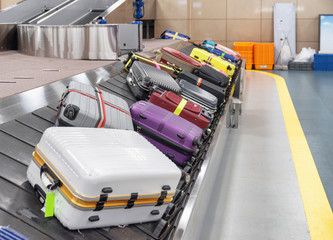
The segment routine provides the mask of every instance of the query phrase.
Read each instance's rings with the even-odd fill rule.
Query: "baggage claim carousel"
[[[178,239],[182,238],[187,229],[187,223],[191,217],[200,189],[207,187],[203,185],[205,178],[211,177],[211,173],[223,150],[230,127],[237,127],[239,114],[241,109],[244,68],[240,66],[234,75],[227,91],[225,103],[221,106],[212,124],[212,131],[210,137],[206,139],[197,157],[192,159],[191,163],[184,168],[187,181],[183,178],[178,186],[178,191],[164,216],[160,221],[133,225],[75,231],[71,231],[63,227],[55,217],[45,218],[38,200],[33,189],[27,181],[26,173],[27,167],[31,160],[34,148],[47,128],[54,126],[55,117],[57,112],[57,105],[63,92],[70,81],[77,81],[99,87],[126,100],[130,107],[136,101],[125,82],[127,73],[124,69],[123,61],[127,58],[125,54],[118,62],[58,81],[54,83],[0,100],[2,120],[0,127],[0,189],[0,225],[9,226],[14,229],[33,239]],[[187,54],[194,48],[192,44],[182,42],[171,46]],[[43,107],[27,113],[25,107],[35,100],[39,98]]]

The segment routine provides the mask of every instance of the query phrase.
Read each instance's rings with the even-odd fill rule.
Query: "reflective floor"
[[[239,129],[225,129],[224,133],[228,134],[226,148],[221,150],[220,161],[209,167],[198,195],[198,199],[187,226],[187,230],[178,231],[179,239],[264,239],[329,239],[333,239],[332,230],[320,234],[320,230],[310,232],[303,202],[304,198],[300,191],[300,184],[296,175],[292,152],[289,141],[276,83],[274,78],[260,73],[247,71],[243,109]],[[285,78],[289,92],[311,151],[329,202],[332,206],[333,175],[332,146],[333,139],[332,128],[332,108],[333,98],[331,93],[333,85],[330,72],[313,72],[273,71]],[[331,228],[333,217],[332,211],[329,205],[326,215],[318,215],[317,219]],[[307,190],[311,192],[316,185],[306,184]],[[318,206],[313,201],[314,210]]]
[[[311,151],[328,198],[331,206],[333,206],[333,162],[332,158],[333,154],[333,93],[333,78],[332,72],[322,72],[318,71],[310,72],[291,71],[287,72],[282,71],[278,71],[277,74],[285,78],[293,102],[298,116]]]

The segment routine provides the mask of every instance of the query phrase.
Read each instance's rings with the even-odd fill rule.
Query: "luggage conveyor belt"
[[[175,202],[180,205],[169,210],[169,214],[165,219],[158,222],[142,224],[132,225],[122,228],[115,227],[99,229],[94,229],[78,231],[71,231],[63,227],[56,218],[44,218],[43,214],[40,209],[41,207],[26,177],[26,169],[31,160],[31,155],[42,134],[45,129],[54,125],[54,120],[56,115],[58,100],[66,85],[72,80],[84,82],[88,82],[98,85],[103,89],[123,98],[131,105],[136,101],[130,92],[125,82],[126,73],[121,71],[123,67],[122,63],[117,63],[111,66],[108,66],[87,72],[49,85],[45,87],[44,96],[51,96],[46,98],[47,106],[43,107],[19,117],[5,121],[0,125],[0,137],[1,141],[0,150],[1,161],[0,174],[0,185],[2,190],[0,196],[0,225],[9,225],[25,234],[33,239],[48,239],[52,238],[59,239],[66,239],[70,238],[77,239],[155,239],[159,238],[170,239],[174,231],[181,216],[181,212],[188,198],[200,168],[202,161],[194,161],[191,173],[192,181],[184,187],[185,193],[179,194]],[[212,142],[212,138],[206,141],[205,147],[198,158],[203,159],[208,149],[209,144]],[[169,225],[168,232],[161,234],[162,230]],[[19,96],[15,100],[28,101],[29,96],[20,100]],[[214,131],[217,129],[217,123],[220,119],[216,117]],[[219,126],[225,122],[223,117],[220,121]],[[228,109],[229,101],[224,108]],[[225,115],[221,110],[220,117]],[[31,99],[36,96],[30,96]],[[113,73],[111,77],[109,73]]]

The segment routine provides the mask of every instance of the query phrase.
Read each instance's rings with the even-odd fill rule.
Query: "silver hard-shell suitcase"
[[[179,86],[180,85],[182,90],[181,92],[181,96],[186,99],[198,104],[199,105],[206,110],[212,113],[214,113],[217,111],[217,107],[218,101],[217,97],[203,89],[183,79],[182,78],[179,82]]]
[[[59,103],[56,121],[56,125],[63,126],[88,127],[99,127],[134,130],[128,105],[126,101],[119,97],[112,94],[82,83],[72,81],[63,95]]]
[[[168,73],[155,67],[149,65],[139,61],[134,61],[131,67],[127,76],[127,82],[129,87],[133,94],[136,99],[141,100],[148,99],[149,94],[154,86],[157,86],[163,89],[178,93],[182,90],[181,89],[176,80],[171,77]]]
[[[70,229],[82,229],[132,224],[158,220],[163,216],[168,204],[172,200],[181,177],[181,170],[169,159],[138,132],[118,129],[59,127],[51,127],[45,131],[33,154],[33,158],[27,170],[27,176],[30,183],[38,194],[39,199],[43,200],[46,192],[55,194],[54,205],[54,214],[63,225]]]

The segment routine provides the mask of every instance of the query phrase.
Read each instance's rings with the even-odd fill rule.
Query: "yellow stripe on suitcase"
[[[174,41],[178,35],[178,32],[176,32],[173,38]]]
[[[41,151],[37,146],[33,154],[33,159],[36,164],[40,167],[46,164],[49,169],[54,173],[57,178],[59,178],[63,185],[57,188],[70,204],[74,206],[83,210],[90,210],[95,209],[100,197],[101,196],[87,196],[81,193],[78,193],[57,169],[53,166],[51,162]],[[104,208],[113,208],[126,207],[131,196],[132,195],[116,196],[110,195],[112,196],[108,196],[107,200],[104,204]],[[161,193],[152,193],[150,194],[140,194],[135,201],[135,205],[156,205],[160,197]],[[167,192],[167,196],[163,200],[163,204],[170,202],[174,196],[175,192]],[[48,179],[49,177],[52,181],[52,177],[48,175]]]
[[[223,71],[231,78],[235,71],[235,65],[225,60],[220,57],[214,55],[203,49],[198,48],[194,48],[189,56],[201,62],[204,62],[209,64],[218,69]]]
[[[182,111],[187,103],[188,102],[184,99],[183,98],[175,110],[174,113],[175,114],[179,116]]]

